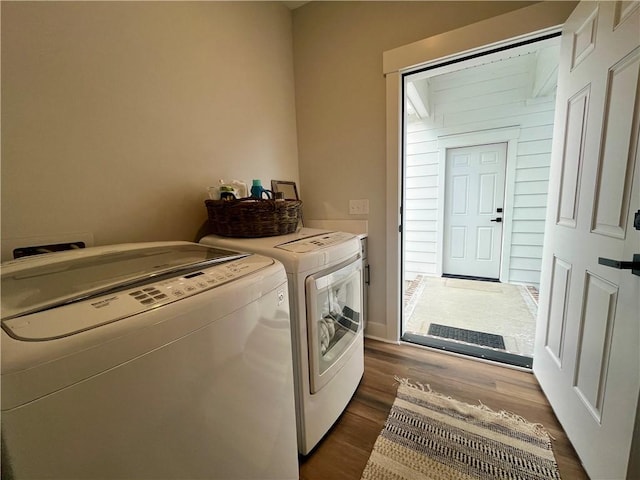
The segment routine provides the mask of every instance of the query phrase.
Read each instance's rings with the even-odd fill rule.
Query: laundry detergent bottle
[[[254,198],[258,199],[262,198],[263,194],[268,198],[272,197],[271,196],[269,190],[266,190],[262,187],[261,180],[257,179],[258,180],[254,179],[252,182],[251,193],[251,197]]]

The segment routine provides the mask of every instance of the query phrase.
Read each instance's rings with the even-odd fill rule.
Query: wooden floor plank
[[[505,410],[521,416],[534,423],[541,423],[553,437],[552,444],[562,478],[566,480],[589,480],[579,460],[533,375],[529,372],[516,370],[409,345],[398,345],[365,339],[365,371],[362,381],[347,408],[326,436],[309,455],[300,458],[300,480],[359,480],[374,444],[383,427],[396,395],[398,384],[395,378],[408,378],[412,381],[430,385],[433,390],[471,404],[481,402],[496,411]]]

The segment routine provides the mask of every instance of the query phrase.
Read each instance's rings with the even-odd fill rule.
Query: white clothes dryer
[[[2,265],[2,364],[1,368],[3,475],[11,470],[14,478],[153,479],[298,479],[298,472],[290,324],[286,273],[280,262],[258,255],[244,255],[183,241],[101,247],[29,257]]]
[[[233,238],[209,235],[199,241],[204,244],[256,253],[279,260],[287,272],[292,326],[297,418],[298,448],[301,454],[306,455],[313,449],[342,413],[356,390],[364,371],[362,263],[360,241],[356,236],[349,233],[303,228],[299,232],[287,235],[257,238]]]

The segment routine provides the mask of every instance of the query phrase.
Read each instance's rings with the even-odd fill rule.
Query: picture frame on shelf
[[[297,189],[296,183],[292,181],[271,180],[271,189],[274,193],[274,197],[277,192],[283,192],[285,200],[299,200],[299,197]]]

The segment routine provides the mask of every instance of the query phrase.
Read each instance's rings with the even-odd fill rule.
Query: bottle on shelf
[[[261,180],[255,178],[252,182],[251,193],[251,197],[257,199],[261,199],[264,195],[267,199],[271,199],[271,191],[267,190],[262,187]]]

